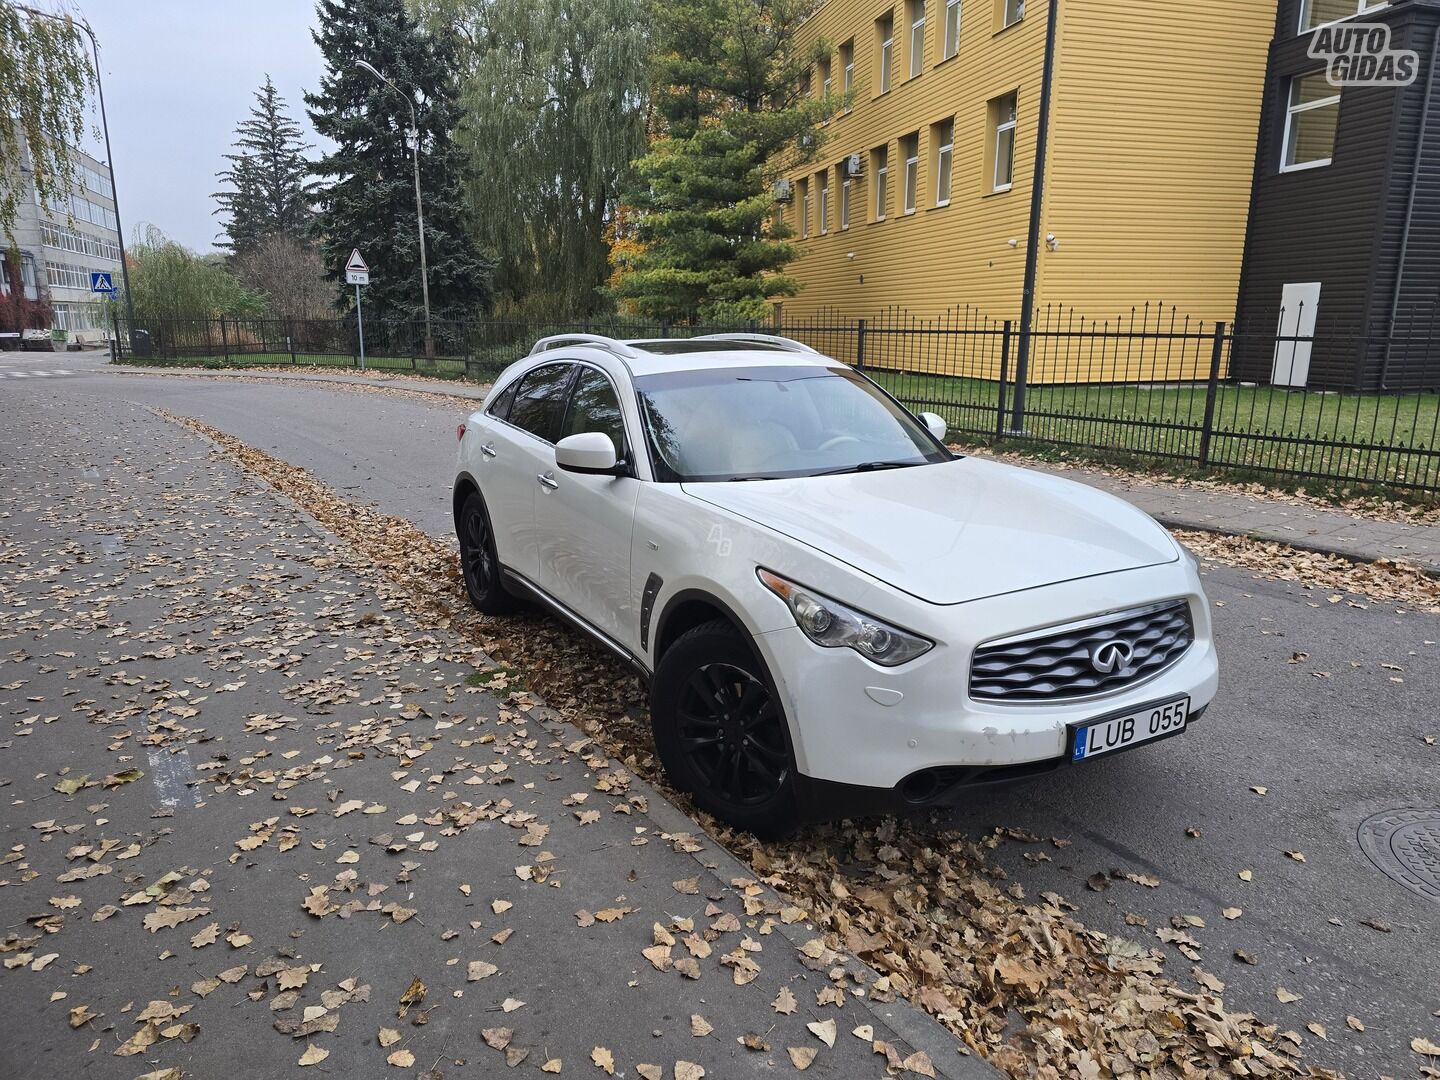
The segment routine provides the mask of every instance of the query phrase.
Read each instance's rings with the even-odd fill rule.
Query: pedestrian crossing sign
[[[111,272],[93,271],[90,274],[92,293],[113,294],[116,290]]]

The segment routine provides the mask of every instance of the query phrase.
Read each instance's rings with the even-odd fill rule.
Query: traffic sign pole
[[[355,291],[359,353],[359,364],[362,371],[366,370],[365,350],[363,328],[363,314],[361,304],[361,286],[357,283],[355,287]]]

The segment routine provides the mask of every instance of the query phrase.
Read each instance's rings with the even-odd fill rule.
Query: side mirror
[[[563,470],[585,474],[615,475],[618,463],[616,449],[610,436],[602,432],[586,432],[564,437],[555,447],[556,465]]]
[[[924,412],[920,417],[931,434],[939,441],[944,443],[948,432],[948,425],[944,418],[934,412]]]

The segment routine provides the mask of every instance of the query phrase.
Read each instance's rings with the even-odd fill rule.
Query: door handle
[[[480,448],[482,454],[487,457],[493,458],[497,456],[497,452],[493,443],[483,444]]]
[[[543,486],[550,489],[558,489],[559,484],[555,478],[553,473],[543,473],[537,475],[537,481]]]

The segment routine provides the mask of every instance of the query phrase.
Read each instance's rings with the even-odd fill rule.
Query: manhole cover
[[[1391,879],[1413,892],[1433,902],[1440,903],[1440,809],[1403,809],[1376,814],[1362,823],[1358,832],[1360,846],[1372,863]]]

